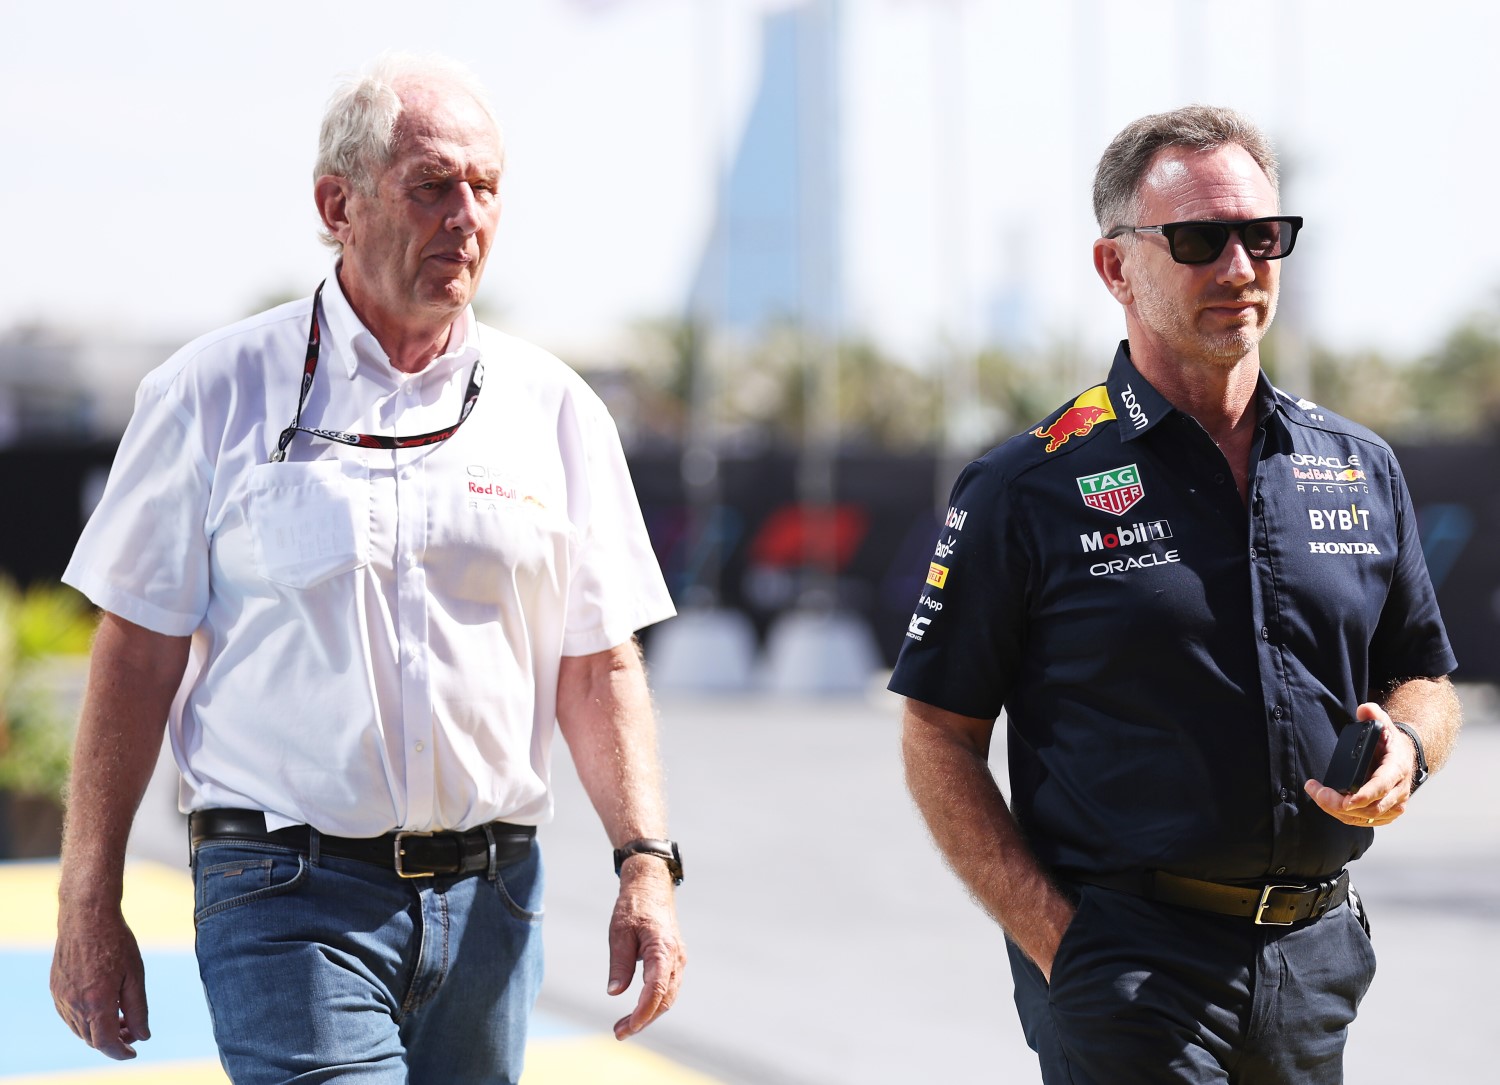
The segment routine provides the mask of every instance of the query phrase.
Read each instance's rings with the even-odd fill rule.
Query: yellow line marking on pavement
[[[0,1076],[3,1085],[106,1085],[111,1082],[149,1082],[153,1085],[229,1085],[229,1080],[217,1060],[196,1060],[191,1062],[171,1063],[158,1063],[136,1066],[125,1066],[113,1064],[89,1071],[69,1071],[12,1077]]]
[[[185,871],[151,861],[133,860],[126,865],[122,908],[142,949],[172,951],[193,949],[193,885]],[[0,863],[0,949],[50,949],[56,937],[58,869],[56,862]]]
[[[718,1080],[684,1068],[641,1046],[634,1046],[634,1041],[618,1042],[612,1036],[595,1036],[537,1041],[528,1045],[525,1070],[522,1076],[522,1085],[575,1085],[580,1082],[607,1082],[611,1085],[718,1085]]]
[[[571,1039],[533,1041],[529,1046],[521,1085],[576,1085],[580,1082],[608,1082],[612,1085],[718,1085],[717,1080],[678,1066],[643,1047],[623,1044],[607,1036],[590,1036]],[[197,1060],[189,1062],[133,1066],[112,1064],[88,1071],[69,1071],[18,1076],[0,1075],[0,1085],[104,1085],[108,1082],[149,1082],[153,1085],[228,1085],[229,1080],[216,1060]]]

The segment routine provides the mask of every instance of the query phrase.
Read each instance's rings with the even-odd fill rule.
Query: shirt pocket
[[[253,468],[248,479],[247,514],[257,572],[268,581],[296,589],[307,589],[329,578],[368,565],[370,549],[370,488],[364,465],[340,460],[260,464]]]
[[[448,598],[489,605],[508,599],[520,599],[525,607],[544,599],[553,601],[565,594],[569,580],[572,531],[568,522],[539,508],[515,502],[468,502],[465,507],[453,509],[448,516],[434,516],[425,557],[425,567],[431,589]]]

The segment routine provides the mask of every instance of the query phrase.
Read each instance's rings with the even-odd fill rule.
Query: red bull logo
[[[1050,425],[1030,431],[1031,435],[1047,440],[1045,451],[1052,454],[1074,437],[1084,437],[1100,422],[1116,420],[1116,416],[1104,386],[1100,385],[1086,391]]]
[[[1293,477],[1300,482],[1323,482],[1347,485],[1365,482],[1367,477],[1358,454],[1350,454],[1345,458],[1298,452],[1294,452],[1288,457],[1291,464]]]

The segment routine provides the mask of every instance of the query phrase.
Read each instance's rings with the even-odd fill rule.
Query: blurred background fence
[[[853,616],[864,624],[884,666],[893,663],[926,571],[948,483],[943,457],[932,451],[840,452],[833,457],[831,504],[804,504],[798,493],[799,459],[791,448],[772,448],[750,455],[722,455],[717,460],[717,503],[697,507],[675,449],[633,452],[631,465],[652,540],[679,607],[720,607],[741,615],[763,647],[781,618],[798,611],[830,611]],[[1500,682],[1500,461],[1500,442],[1474,442],[1397,447],[1416,501],[1424,548],[1465,682]],[[10,530],[0,533],[0,568],[22,583],[52,581],[60,575],[113,455],[112,443],[73,446],[54,444],[0,448],[0,507],[10,510]]]

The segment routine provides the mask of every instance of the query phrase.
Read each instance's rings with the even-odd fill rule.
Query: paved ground
[[[606,840],[561,753],[559,819],[542,833],[548,859],[547,973],[529,1085],[694,1081],[707,1085],[859,1085],[1036,1081],[1035,1063],[1016,1025],[1002,940],[937,858],[900,783],[895,699],[877,692],[866,699],[664,699],[661,710],[675,832],[683,842],[689,872],[679,903],[692,958],[682,1000],[639,1044],[615,1045],[606,1032],[621,1009],[605,993],[605,928],[614,887]],[[1488,691],[1466,691],[1471,721],[1450,767],[1423,790],[1413,814],[1381,835],[1355,874],[1372,913],[1381,972],[1352,1033],[1347,1069],[1350,1085],[1494,1079],[1497,1062],[1489,1036],[1495,1003],[1492,976],[1500,962],[1500,822],[1488,800],[1500,775],[1500,705]],[[16,951],[12,915],[0,908],[0,969],[13,996],[0,1002],[0,1085],[89,1085],[128,1073],[19,1077],[48,1067],[18,1063],[14,1053],[73,1049],[35,1014],[45,955]],[[163,773],[143,812],[135,853],[183,866],[182,832],[170,805],[170,772]],[[193,976],[163,945],[157,982],[191,991]],[[137,1081],[223,1082],[202,1062],[166,1077],[166,1063]],[[196,1010],[165,991],[152,996],[191,1032]],[[568,1062],[583,1055],[604,1063]]]
[[[1036,1081],[1036,1064],[1016,1024],[1002,939],[937,858],[900,782],[896,700],[883,692],[866,700],[664,700],[661,709],[675,832],[683,842],[689,876],[679,900],[691,958],[682,999],[650,1036],[657,1048],[728,1083],[798,1085]],[[1500,1079],[1492,1039],[1495,969],[1500,966],[1500,822],[1490,801],[1500,774],[1500,710],[1489,691],[1466,691],[1471,721],[1452,762],[1421,794],[1412,815],[1385,831],[1355,872],[1372,914],[1381,972],[1352,1032],[1347,1065],[1350,1085]],[[559,818],[543,835],[549,858],[549,974],[543,1004],[554,1012],[594,1023],[613,1019],[604,990],[603,937],[612,882],[604,837],[568,772],[560,771]]]

